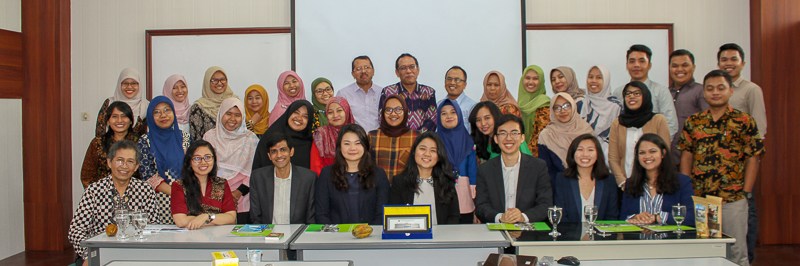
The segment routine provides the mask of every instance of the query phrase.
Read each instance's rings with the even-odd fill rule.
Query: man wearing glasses
[[[445,81],[445,88],[449,99],[457,102],[463,114],[463,121],[467,131],[471,133],[471,127],[468,119],[471,111],[476,102],[465,94],[463,92],[467,84],[467,75],[464,69],[459,66],[453,66],[446,72]],[[436,106],[439,106],[444,99],[438,101]]]
[[[350,103],[350,107],[356,123],[364,128],[366,132],[379,128],[380,111],[378,113],[381,97],[381,93],[382,87],[372,82],[374,74],[374,68],[370,58],[366,54],[355,58],[352,63],[352,75],[356,82],[345,87],[338,92],[336,96],[345,98]]]
[[[422,133],[429,130],[435,130],[436,126],[436,108],[435,89],[417,82],[417,78],[419,74],[419,65],[417,59],[410,54],[406,53],[400,55],[396,61],[395,68],[396,74],[402,81],[384,88],[381,94],[379,109],[382,109],[383,102],[387,96],[398,94],[402,95],[405,99],[409,114],[407,126]]]

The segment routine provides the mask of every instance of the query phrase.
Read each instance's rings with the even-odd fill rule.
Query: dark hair
[[[729,73],[719,69],[715,69],[717,70],[713,70],[706,74],[703,80],[703,86],[705,86],[705,83],[708,79],[716,77],[724,77],[729,86],[732,86],[732,78]]]
[[[287,136],[287,135],[280,132],[277,132],[268,136],[267,135],[266,146],[268,151],[270,150],[269,149],[273,147],[282,141],[286,141],[287,146],[290,150],[293,146],[291,138]]]
[[[468,80],[467,79],[467,72],[461,67],[456,65],[449,68],[446,72],[445,78],[447,77],[447,73],[448,73],[452,70],[456,69],[461,70],[464,75],[464,81]]]
[[[653,133],[646,133],[637,142],[633,152],[637,154],[640,146],[643,141],[651,142],[657,146],[661,151],[663,157],[661,163],[658,168],[658,177],[656,181],[656,185],[657,193],[672,194],[678,190],[680,185],[676,166],[672,161],[672,157],[669,150],[670,145],[665,142],[661,137]],[[637,198],[644,195],[644,185],[650,181],[646,171],[641,165],[638,156],[634,155],[633,169],[631,175],[626,183],[626,187],[625,191],[630,197]]]
[[[646,45],[640,44],[633,44],[627,51],[626,57],[626,61],[632,52],[643,52],[646,54],[647,60],[651,62],[652,50],[648,47]]]
[[[419,179],[418,181],[419,171],[415,158],[416,154],[416,149],[423,139],[431,138],[437,144],[437,162],[433,168],[431,177],[434,183],[434,193],[443,199],[443,203],[447,204],[456,199],[456,193],[455,186],[456,178],[454,174],[453,169],[448,159],[446,150],[440,137],[434,131],[426,131],[418,136],[413,144],[411,151],[406,164],[404,170],[393,178],[406,178],[408,181],[405,189],[419,193]]]
[[[741,61],[745,61],[745,55],[744,51],[742,47],[735,43],[728,43],[721,46],[720,47],[717,56],[719,62],[721,55],[721,53],[726,50],[734,50],[738,51],[738,52],[741,57]]]
[[[331,168],[331,180],[337,190],[344,192],[348,191],[350,187],[347,181],[346,176],[348,165],[342,154],[341,148],[341,144],[343,137],[346,133],[352,133],[356,134],[364,149],[364,153],[361,158],[358,164],[358,170],[359,182],[362,189],[369,189],[375,187],[375,164],[370,155],[370,144],[368,135],[360,125],[356,124],[349,124],[342,127],[338,134],[334,161]]]
[[[624,86],[622,93],[623,93],[623,98],[629,87],[634,87],[638,88],[643,91],[646,89],[649,90],[648,86],[644,83],[640,81],[631,81]],[[627,106],[627,104],[623,104],[626,106]]]
[[[109,149],[107,153],[107,159],[112,160],[116,157],[116,154],[118,150],[122,149],[135,151],[135,159],[137,164],[141,163],[142,158],[142,154],[137,144],[132,141],[128,140],[122,140],[114,143]]]
[[[369,57],[365,55],[361,55],[353,59],[352,64],[351,62],[352,70],[350,71],[354,71],[355,69],[355,61],[361,59],[365,59],[369,61],[371,67],[374,67],[372,62],[370,58]]]
[[[471,136],[476,146],[476,156],[487,161],[491,157],[487,147],[491,147],[492,151],[496,153],[500,152],[499,147],[494,142],[491,137],[480,132],[476,123],[477,115],[478,111],[484,107],[488,108],[495,122],[502,114],[498,106],[490,101],[484,101],[476,104],[472,109],[468,118],[471,130],[470,136]]]
[[[680,49],[672,52],[669,57],[669,61],[671,62],[672,58],[676,56],[682,56],[686,55],[689,56],[690,60],[691,60],[692,64],[695,64],[695,59],[693,54],[689,51],[685,49]]]
[[[495,122],[494,127],[494,129],[495,135],[498,131],[499,127],[509,122],[515,122],[519,125],[521,134],[525,134],[524,129],[524,124],[521,118],[511,114],[502,114]]]
[[[566,160],[567,164],[567,168],[563,171],[563,175],[568,178],[578,179],[578,165],[574,158],[578,147],[583,140],[590,140],[594,143],[597,156],[596,161],[592,167],[591,176],[592,180],[602,180],[610,176],[609,170],[605,163],[605,157],[600,143],[596,137],[588,133],[579,136],[573,140],[569,147]]]
[[[193,142],[186,151],[181,172],[181,184],[184,190],[188,216],[189,215],[198,215],[203,212],[202,201],[202,195],[199,180],[196,176],[193,169],[191,160],[194,154],[199,147],[205,147],[209,149],[214,160],[211,170],[208,175],[207,185],[211,185],[212,178],[216,177],[218,170],[216,153],[214,147],[207,141],[201,139]]]
[[[132,110],[128,104],[120,101],[113,101],[106,109],[105,119],[106,123],[110,120],[112,114],[115,109],[123,113],[127,117],[128,117],[131,123],[128,128],[128,134],[133,134],[133,126],[135,122]],[[107,125],[106,133],[101,136],[101,145],[104,152],[108,153],[109,149],[112,145],[113,141],[113,137],[115,133],[110,126]]]
[[[420,66],[419,65],[417,58],[412,55],[408,53],[403,53],[396,59],[395,68],[396,70],[399,69],[399,60],[404,57],[410,57],[414,59],[415,63],[416,66]]]

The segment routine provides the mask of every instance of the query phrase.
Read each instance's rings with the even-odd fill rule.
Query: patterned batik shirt
[[[528,137],[527,144],[528,147],[531,152],[531,155],[538,158],[538,140],[540,133],[547,125],[550,121],[550,110],[549,106],[545,106],[538,108],[535,112],[535,121],[530,129],[525,129],[525,136]]]
[[[193,104],[190,109],[190,115],[189,119],[191,140],[192,142],[203,139],[204,134],[216,126],[216,117],[213,117],[204,112],[202,108],[197,104]]]
[[[694,155],[691,176],[693,180],[695,194],[699,196],[711,195],[720,197],[726,202],[732,202],[746,198],[744,187],[744,171],[746,160],[751,157],[763,154],[765,150],[754,119],[744,112],[728,107],[726,112],[715,122],[709,110],[691,115],[686,121],[678,146],[679,150],[690,152]]]
[[[156,217],[155,221],[159,224],[174,224],[170,209],[170,195],[157,191],[156,188],[163,182],[170,186],[173,181],[180,179],[181,173],[168,172],[166,178],[160,175],[157,168],[156,160],[151,151],[151,143],[149,140],[149,135],[145,134],[139,139],[138,144],[143,157],[139,167],[139,171],[142,180],[146,182],[154,190],[156,199],[155,200],[157,206],[154,210]],[[190,144],[190,136],[188,132],[182,132],[182,146],[184,153],[188,148]]]
[[[409,114],[407,125],[410,129],[418,130],[420,134],[430,130],[435,130],[437,124],[435,90],[428,86],[417,83],[417,86],[413,92],[409,92],[401,83],[397,83],[383,88],[380,99],[379,110],[381,110],[386,97],[397,94],[402,95],[405,99]]]
[[[412,146],[418,135],[417,131],[412,129],[398,137],[391,137],[382,133],[380,129],[369,131],[370,149],[370,154],[375,161],[376,165],[384,169],[390,182],[392,177],[402,172],[404,169],[410,154]]]
[[[84,192],[70,224],[68,238],[74,249],[77,255],[85,259],[87,258],[87,249],[80,246],[80,242],[100,234],[105,233],[106,226],[113,223],[113,216],[115,208],[115,200],[119,198],[119,194],[113,183],[110,175],[90,185]],[[133,211],[143,211],[149,213],[150,223],[155,223],[155,216],[152,209],[155,205],[154,198],[154,193],[151,187],[141,180],[131,177],[130,182],[122,197],[126,202],[128,208]]]

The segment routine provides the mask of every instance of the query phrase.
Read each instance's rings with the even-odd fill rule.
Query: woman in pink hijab
[[[175,113],[175,118],[177,121],[179,129],[183,132],[189,132],[189,117],[191,104],[188,100],[188,86],[185,77],[181,75],[176,74],[171,76],[165,81],[162,94],[171,100],[173,104]]]
[[[296,72],[290,70],[282,73],[277,80],[278,96],[278,100],[274,107],[270,113],[269,125],[271,126],[286,110],[292,102],[301,99],[305,100],[305,92],[303,82],[302,80]]]

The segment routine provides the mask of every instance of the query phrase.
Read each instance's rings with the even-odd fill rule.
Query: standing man
[[[374,68],[370,58],[366,54],[355,58],[352,62],[352,75],[356,82],[341,89],[336,96],[345,98],[350,104],[351,111],[355,119],[355,123],[361,126],[368,132],[378,128],[380,123],[379,107],[381,99],[381,93],[382,87],[373,83],[372,79],[374,75]]]
[[[464,125],[467,129],[467,131],[471,133],[471,128],[468,119],[470,113],[476,102],[465,94],[463,92],[467,84],[467,75],[464,69],[459,66],[453,66],[446,72],[445,83],[445,88],[448,94],[448,98],[453,101],[457,102],[460,107],[463,114],[463,119]],[[443,100],[438,101],[436,106],[439,106]]]
[[[649,79],[648,74],[652,66],[651,60],[652,52],[650,48],[641,44],[636,44],[631,46],[627,52],[626,61],[626,68],[631,78],[630,81],[640,81],[646,84],[651,92],[651,96],[653,105],[653,112],[663,114],[667,120],[670,136],[674,136],[678,131],[678,122],[674,104],[668,88]],[[619,99],[623,99],[622,93],[624,85],[614,89],[613,95]]]
[[[682,152],[681,172],[692,177],[696,195],[701,196],[711,195],[723,198],[722,213],[726,216],[722,228],[722,232],[736,239],[728,259],[742,266],[749,265],[746,241],[748,222],[748,202],[746,195],[754,185],[760,163],[760,155],[764,153],[763,143],[754,119],[748,114],[729,106],[729,100],[733,94],[732,79],[727,72],[720,70],[713,70],[704,77],[704,96],[710,106],[708,110],[690,116],[687,120],[678,147]]]
[[[669,89],[673,99],[675,109],[677,113],[678,125],[678,131],[672,136],[671,149],[673,160],[677,165],[680,165],[681,151],[677,149],[677,145],[680,139],[680,135],[683,130],[685,121],[690,115],[701,112],[709,108],[708,104],[703,96],[703,85],[696,82],[693,76],[696,67],[695,63],[695,59],[692,53],[684,49],[674,51],[670,55],[670,61],[669,74],[673,82]]]
[[[384,88],[381,94],[379,109],[383,107],[383,102],[387,96],[398,94],[402,95],[405,99],[408,110],[408,127],[422,133],[429,130],[435,130],[436,126],[436,108],[435,89],[417,82],[417,78],[419,74],[419,65],[417,59],[410,54],[406,53],[400,55],[396,61],[395,67],[396,75],[402,81]]]

